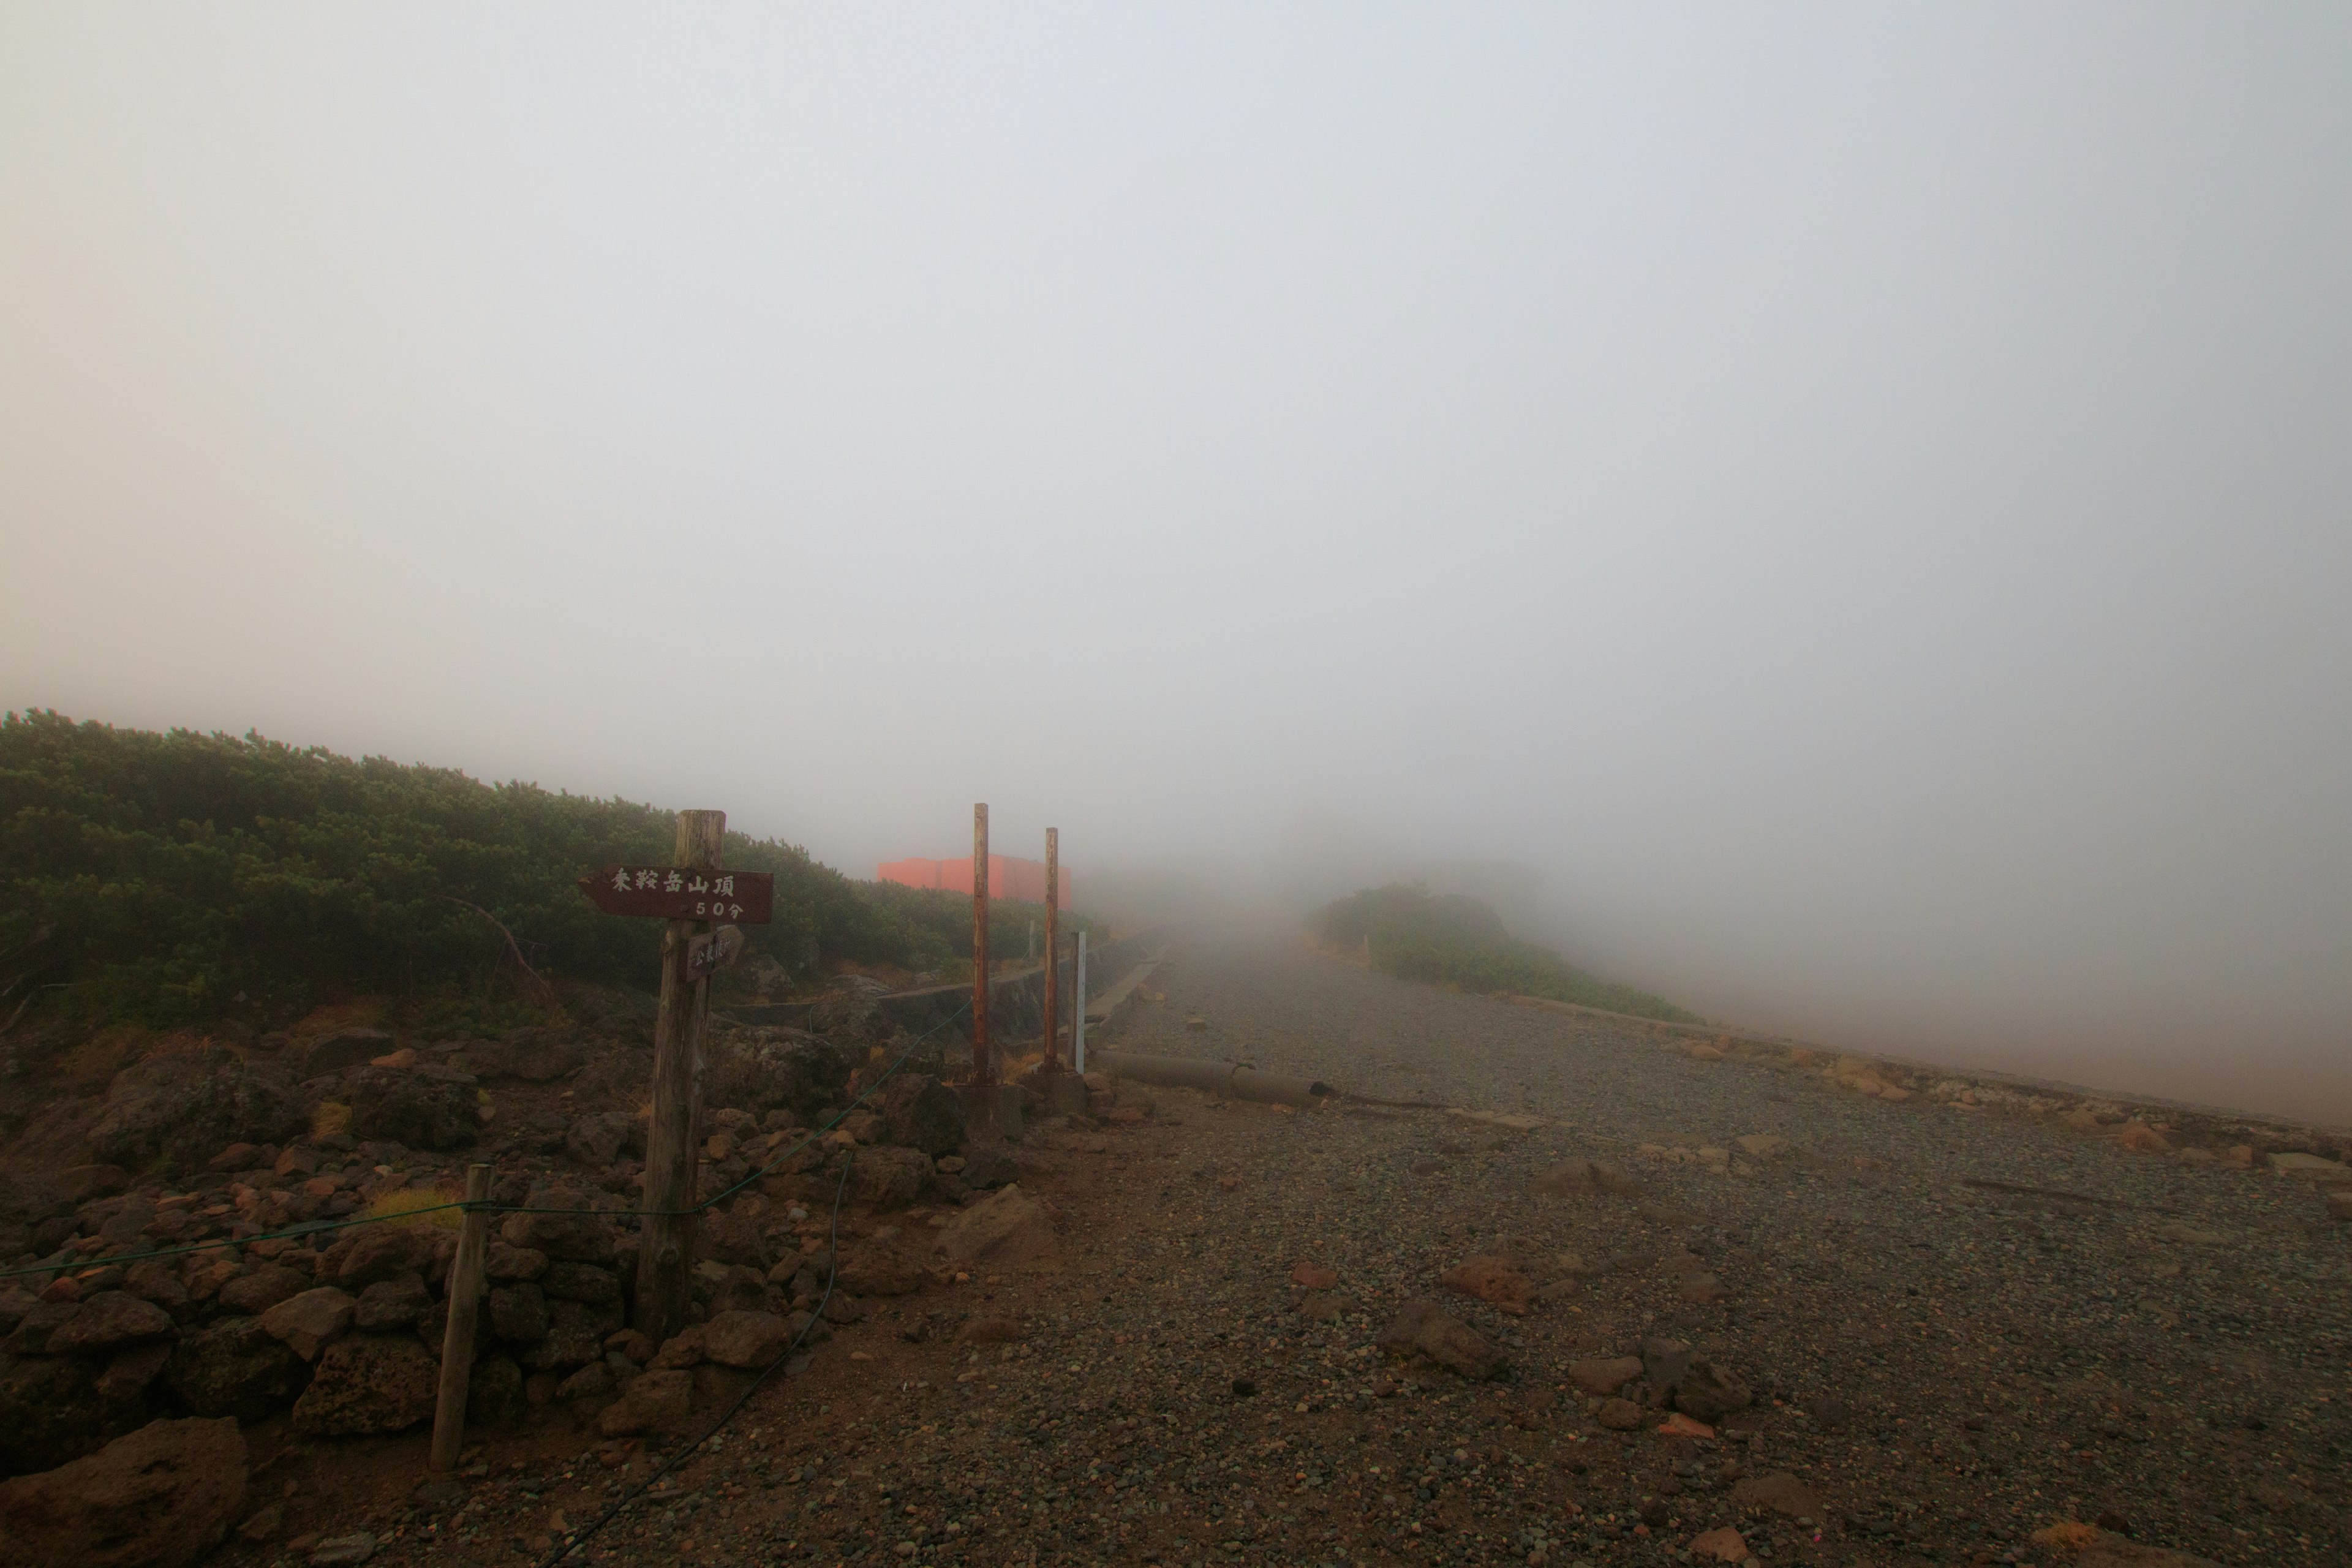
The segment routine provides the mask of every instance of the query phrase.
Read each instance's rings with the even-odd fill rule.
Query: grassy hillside
[[[209,1017],[234,1005],[283,1009],[345,992],[396,994],[488,984],[509,960],[504,938],[483,911],[509,930],[534,968],[552,975],[645,985],[656,979],[655,922],[600,914],[573,884],[601,862],[667,862],[674,840],[674,812],[512,784],[489,785],[452,770],[352,758],[257,738],[122,730],[34,710],[0,719],[0,1025],[27,998],[160,1025]],[[810,960],[969,973],[971,899],[852,880],[790,844],[729,833],[722,863],[776,876],[774,923],[746,929],[751,950],[804,974]],[[998,904],[991,923],[997,953],[1019,955],[1035,906]]]
[[[1480,901],[1456,895],[1434,895],[1420,885],[1393,884],[1335,900],[1313,916],[1314,927],[1327,942],[1353,951],[1369,944],[1372,965],[1394,975],[1481,992],[1534,995],[1671,1021],[1701,1022],[1696,1016],[1644,991],[1591,976],[1549,950],[1512,937],[1494,911]]]

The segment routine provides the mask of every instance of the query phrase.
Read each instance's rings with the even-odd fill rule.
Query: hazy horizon
[[[847,870],[968,847],[971,802],[990,801],[999,850],[1034,856],[1050,822],[1076,871],[1171,867],[1275,909],[1297,857],[1337,876],[1507,861],[1540,873],[1528,933],[1713,1017],[1843,1047],[2352,1122],[2352,16],[2335,6],[1562,11],[1552,9],[811,9],[132,7],[0,10],[0,708],[267,736],[673,806],[707,805]]]

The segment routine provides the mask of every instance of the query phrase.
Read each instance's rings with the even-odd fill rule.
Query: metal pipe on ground
[[[1142,1055],[1098,1049],[1093,1054],[1097,1069],[1150,1085],[1194,1089],[1244,1100],[1297,1105],[1337,1096],[1336,1088],[1318,1079],[1265,1072],[1241,1064]]]

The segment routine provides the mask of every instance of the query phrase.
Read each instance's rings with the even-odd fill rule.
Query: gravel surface
[[[2305,1184],[2269,1173],[2199,1169],[2038,1120],[1868,1099],[1781,1068],[1693,1058],[1616,1025],[1411,985],[1297,951],[1200,943],[1166,962],[1117,1044],[1318,1075],[1364,1095],[1530,1115],[1532,1129],[1365,1105],[1299,1110],[1122,1089],[1141,1123],[1039,1128],[1019,1150],[1021,1190],[1047,1205],[1057,1250],[866,1307],[796,1374],[760,1392],[723,1438],[594,1541],[590,1561],[1034,1563],[2067,1563],[2071,1550],[2034,1537],[2061,1520],[2105,1524],[2106,1562],[2136,1561],[2119,1536],[2223,1563],[2338,1563],[2347,1561],[2347,1237]],[[376,1533],[378,1563],[519,1563],[646,1473],[667,1440],[600,1446],[586,1416],[447,1493],[412,1500],[393,1469],[343,1524]],[[1479,1382],[1378,1344],[1411,1301],[1431,1299],[1507,1365]],[[1639,1190],[1538,1193],[1530,1182],[1562,1162],[1593,1160]],[[926,1237],[955,1214],[852,1216],[851,1245]],[[694,1429],[740,1384],[704,1368]],[[1754,1134],[1787,1140],[1749,1158],[1734,1141]],[[1634,1360],[1604,1389],[1591,1363]]]

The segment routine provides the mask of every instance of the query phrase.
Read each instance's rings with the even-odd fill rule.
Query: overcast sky
[[[1716,1016],[1849,1046],[2352,1118],[2352,10],[2341,5],[816,7],[15,5],[0,26],[0,706],[268,735],[669,805],[713,805],[862,875],[877,858],[958,852],[979,798],[1013,853],[1055,821],[1076,868],[1258,851],[1303,811],[1349,820],[1420,855],[1516,858],[1541,868],[1576,957]]]

